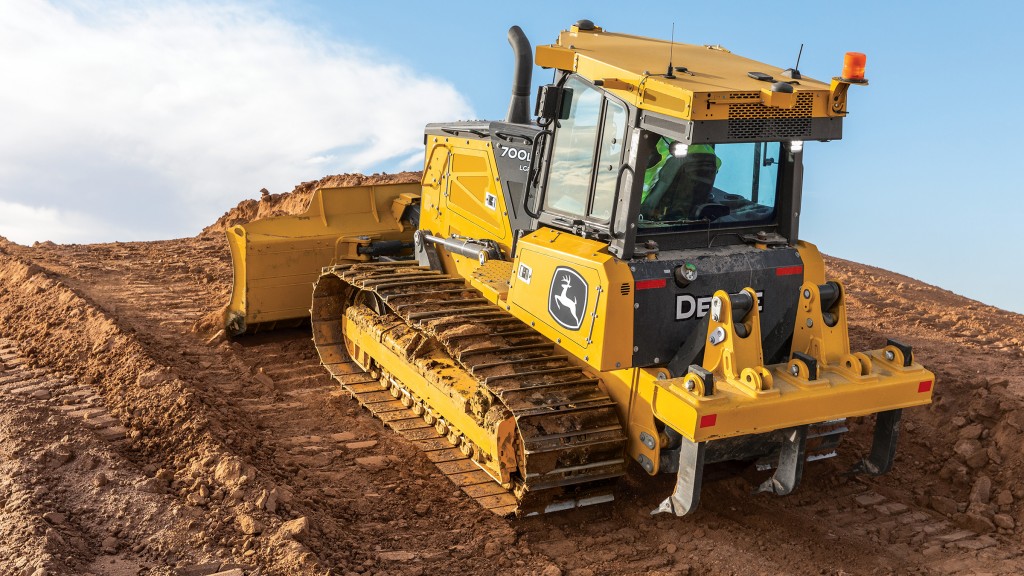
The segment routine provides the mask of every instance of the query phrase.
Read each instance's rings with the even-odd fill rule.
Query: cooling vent
[[[630,294],[631,287],[630,283],[622,283],[621,286],[620,290],[622,295],[625,296]]]
[[[758,102],[738,102],[729,105],[728,139],[765,139],[810,137],[812,122],[811,123],[813,95],[809,93],[798,94],[796,106],[791,109],[785,109],[766,106]],[[745,94],[736,96],[750,96]]]

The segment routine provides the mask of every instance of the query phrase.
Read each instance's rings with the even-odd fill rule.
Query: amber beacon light
[[[841,79],[845,81],[852,81],[857,82],[864,81],[866,58],[865,53],[853,52],[847,52],[844,57],[844,62]]]

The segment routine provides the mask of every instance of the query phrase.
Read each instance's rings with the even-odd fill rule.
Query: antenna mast
[[[670,53],[667,71],[666,70],[665,78],[670,79],[674,79],[672,59],[673,55],[674,41],[674,32],[675,24],[673,21],[672,25],[670,45]]]
[[[797,80],[801,79],[803,77],[799,71],[799,65],[804,45],[805,44],[801,43],[796,64],[794,68],[787,69],[781,73],[782,76]]]

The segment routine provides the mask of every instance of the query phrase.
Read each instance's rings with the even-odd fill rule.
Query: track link
[[[467,285],[464,281],[411,263],[352,264],[325,268],[313,296],[313,337],[323,364],[343,387],[390,427],[416,442],[443,473],[485,508],[499,515],[543,513],[612,500],[610,483],[625,473],[625,438],[612,401],[600,388],[599,380],[571,362],[550,341]],[[371,371],[354,373],[342,328],[342,319],[371,315],[371,310],[384,340],[408,342],[408,361],[415,362],[419,349],[441,350],[480,387],[473,398],[483,397],[484,407],[467,405],[465,411],[492,420],[494,414],[514,417],[518,438],[516,472],[504,480],[481,462],[490,459],[445,421],[454,417],[425,402],[422,393],[382,369],[366,366]]]

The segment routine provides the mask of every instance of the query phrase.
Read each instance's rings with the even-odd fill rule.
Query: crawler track
[[[314,296],[314,334],[321,360],[338,382],[387,425],[418,444],[439,469],[483,507],[499,515],[547,512],[612,500],[608,483],[625,473],[624,436],[612,400],[599,388],[599,380],[569,361],[550,341],[483,297],[461,279],[403,262],[336,266],[325,270]],[[520,444],[518,475],[502,485],[474,461],[464,439],[461,444],[457,435],[447,434],[449,441],[440,439],[436,421],[446,416],[437,406],[423,406],[419,393],[385,374],[352,373],[358,371],[347,355],[340,325],[347,306],[356,302],[358,292],[373,294],[381,321],[390,323],[388,331],[400,326],[411,328],[417,349],[441,347],[485,391],[485,395],[516,419]]]

